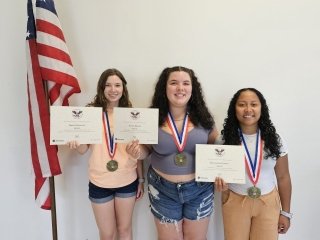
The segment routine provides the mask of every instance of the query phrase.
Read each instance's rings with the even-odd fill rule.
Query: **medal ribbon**
[[[116,150],[116,144],[114,140],[114,135],[111,135],[110,126],[110,125],[107,112],[105,112],[103,116],[104,117],[103,121],[104,131],[106,139],[107,146],[109,157],[110,155],[111,160],[113,160]]]
[[[250,180],[253,184],[255,186],[258,181],[260,174],[262,159],[262,146],[263,142],[260,136],[260,130],[257,131],[256,144],[255,150],[254,163],[252,160],[245,140],[241,130],[239,128],[240,137],[245,149],[245,161],[247,170]]]
[[[185,147],[188,134],[188,128],[189,118],[187,113],[184,118],[183,123],[181,134],[179,134],[179,132],[177,128],[173,118],[170,112],[168,112],[168,115],[166,120],[169,127],[172,133],[172,136],[177,147],[180,153],[184,150]]]

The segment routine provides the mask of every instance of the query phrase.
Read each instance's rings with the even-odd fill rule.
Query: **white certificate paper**
[[[233,145],[218,145],[200,144],[196,144],[196,181],[209,182],[214,182],[215,178],[220,177],[224,179],[228,183],[232,183],[245,184],[245,172],[244,151],[241,145],[237,146]]]
[[[81,144],[102,144],[102,108],[98,107],[88,107],[66,106],[50,106],[50,145],[61,145],[73,140],[77,141]]]
[[[135,139],[138,139],[140,144],[158,144],[158,117],[159,113],[158,109],[146,108],[125,108],[115,107],[114,110],[114,136],[115,142],[122,143],[127,143]]]

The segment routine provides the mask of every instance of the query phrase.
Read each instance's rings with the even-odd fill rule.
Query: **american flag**
[[[27,83],[30,132],[31,155],[33,167],[35,175],[35,194],[36,202],[44,209],[51,209],[49,177],[61,174],[61,171],[57,154],[57,146],[50,146],[50,115],[48,105],[68,105],[68,98],[74,93],[80,93],[80,88],[78,82],[66,45],[64,37],[56,11],[53,0],[36,0],[36,17],[34,14],[32,0],[28,0],[27,6],[28,16],[26,43],[27,69]]]

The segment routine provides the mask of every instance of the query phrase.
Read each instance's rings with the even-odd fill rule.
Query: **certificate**
[[[232,183],[245,184],[245,170],[244,151],[242,145],[216,145],[200,144],[196,144],[196,181],[207,182],[214,182],[216,177],[220,177],[224,179],[227,183]]]
[[[57,106],[50,106],[50,145],[61,145],[73,140],[77,141],[81,144],[102,144],[102,108],[98,107]]]
[[[122,143],[127,143],[135,139],[138,139],[140,144],[158,144],[158,117],[159,113],[158,109],[146,108],[121,108],[116,107],[114,110],[114,136],[115,142]]]

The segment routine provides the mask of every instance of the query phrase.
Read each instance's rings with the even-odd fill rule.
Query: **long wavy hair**
[[[169,111],[169,101],[167,97],[166,90],[167,82],[171,73],[181,71],[186,72],[190,76],[192,84],[192,94],[187,107],[190,119],[192,123],[196,126],[200,125],[207,129],[212,129],[215,123],[213,117],[210,113],[205,103],[203,95],[201,86],[193,70],[188,68],[179,66],[169,68],[165,68],[160,75],[158,80],[156,84],[154,94],[152,100],[151,108],[159,108],[159,126],[163,126]]]
[[[97,87],[97,93],[92,102],[86,106],[102,107],[104,111],[105,111],[108,105],[108,101],[105,96],[104,92],[106,83],[108,77],[116,75],[117,76],[121,79],[123,86],[123,92],[121,97],[119,100],[119,107],[132,107],[132,103],[129,99],[129,95],[127,87],[127,82],[124,77],[122,73],[118,70],[114,68],[112,68],[104,71],[101,75],[98,82]]]
[[[221,131],[222,137],[226,145],[240,145],[241,141],[239,133],[240,124],[236,116],[236,104],[239,97],[242,92],[246,91],[250,91],[255,93],[258,97],[260,101],[261,105],[261,116],[258,122],[258,127],[261,132],[261,137],[264,142],[264,149],[267,153],[265,158],[272,157],[279,158],[281,145],[279,137],[273,124],[270,118],[269,111],[266,101],[264,97],[261,92],[254,88],[244,88],[237,91],[234,95],[230,102],[227,114],[227,118],[225,118],[223,126],[223,130]]]

